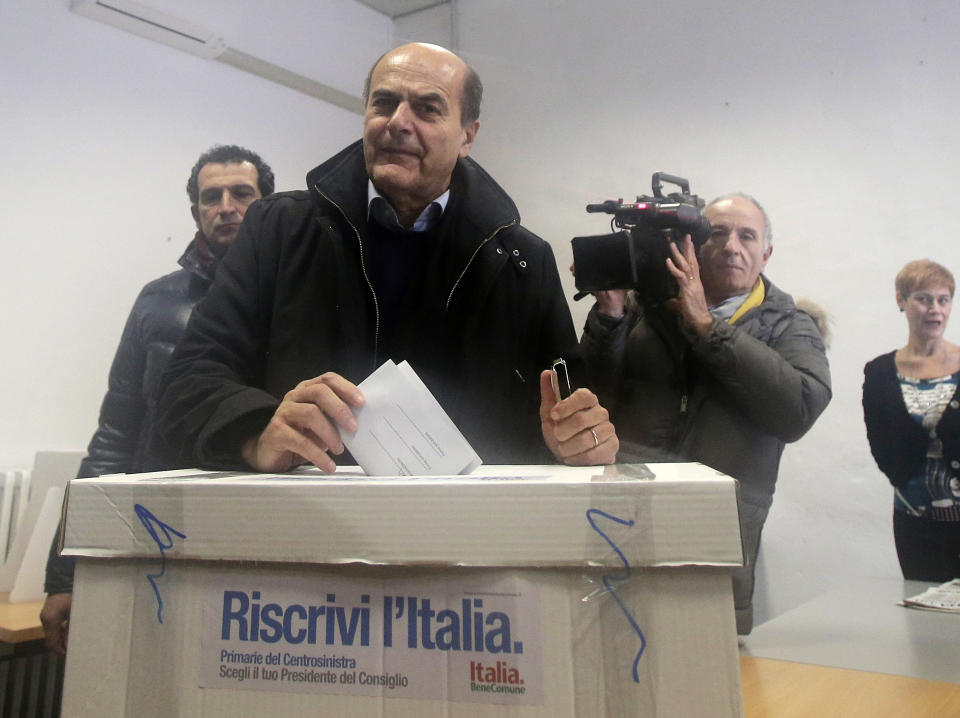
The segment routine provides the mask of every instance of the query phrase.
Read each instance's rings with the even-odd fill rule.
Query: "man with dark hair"
[[[99,424],[78,473],[78,479],[114,473],[133,473],[165,468],[153,439],[160,377],[183,332],[194,305],[207,293],[219,263],[238,231],[246,211],[253,201],[274,192],[273,170],[255,153],[239,146],[216,146],[201,156],[193,168],[186,187],[198,231],[179,261],[182,268],[147,284],[136,299],[125,326],[109,373],[108,390],[101,405]],[[58,556],[55,538],[48,560],[45,587],[48,595],[41,614],[48,646],[59,654],[66,651],[66,624],[71,606],[74,560]]]
[[[270,166],[263,161],[258,154],[248,149],[235,145],[216,145],[201,155],[191,170],[186,186],[186,190],[192,206],[196,207],[200,198],[200,188],[199,175],[201,170],[208,164],[240,164],[249,163],[256,172],[256,184],[262,197],[266,197],[273,193],[274,187],[274,174]],[[194,218],[197,218],[194,210]]]
[[[580,389],[562,401],[555,400],[546,368],[555,357],[575,358],[579,349],[550,246],[521,226],[517,209],[505,192],[468,155],[479,128],[479,81],[473,82],[476,108],[464,110],[467,80],[476,74],[458,56],[438,46],[415,43],[391,50],[375,63],[367,83],[363,137],[308,174],[308,191],[282,193],[251,208],[242,231],[168,367],[160,410],[160,430],[183,464],[282,472],[306,461],[330,472],[336,467],[330,455],[344,451],[338,430],[356,431],[353,409],[365,401],[356,385],[387,359],[408,361],[486,463],[526,463],[559,460],[575,464],[612,463],[618,446],[615,430],[591,391]]]
[[[727,474],[740,481],[740,508],[745,566],[734,572],[733,587],[738,633],[751,632],[755,564],[762,528],[772,501],[780,458],[786,442],[797,441],[812,425],[831,399],[830,375],[823,337],[827,322],[812,304],[801,308],[762,273],[772,253],[772,232],[767,214],[754,198],[738,193],[716,199],[703,211],[712,228],[710,236],[697,255],[688,236],[681,252],[675,244],[665,267],[678,282],[678,297],[658,306],[640,306],[633,295],[626,304],[623,291],[600,292],[586,322],[582,345],[588,369],[624,440],[621,460],[654,461],[698,461]]]

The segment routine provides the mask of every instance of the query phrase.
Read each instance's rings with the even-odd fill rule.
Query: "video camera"
[[[689,180],[657,171],[652,178],[653,196],[638,196],[636,203],[623,203],[622,199],[587,205],[586,212],[612,214],[610,234],[572,238],[577,295],[573,298],[578,300],[592,292],[615,289],[635,289],[645,305],[655,305],[676,296],[678,292],[677,282],[666,268],[665,260],[671,256],[669,244],[681,241],[685,235],[690,234],[697,254],[710,235],[710,224],[702,214],[705,201],[689,193]],[[664,196],[661,191],[663,181],[677,185],[681,191]]]

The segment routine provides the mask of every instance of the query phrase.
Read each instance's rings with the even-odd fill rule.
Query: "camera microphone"
[[[607,200],[601,203],[595,204],[590,204],[586,205],[586,212],[591,213],[613,213],[619,209],[622,205],[622,199],[616,201],[612,200]]]

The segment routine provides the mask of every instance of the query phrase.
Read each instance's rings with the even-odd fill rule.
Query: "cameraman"
[[[678,281],[678,296],[656,306],[641,306],[633,293],[618,291],[597,292],[597,300],[587,319],[581,347],[601,402],[609,408],[622,443],[619,461],[699,461],[739,480],[745,567],[734,572],[734,597],[738,633],[746,635],[752,629],[752,600],[755,564],[761,531],[772,501],[780,457],[785,444],[801,438],[831,399],[830,376],[823,337],[825,319],[798,308],[790,297],[761,274],[772,252],[772,233],[766,213],[753,197],[733,193],[714,200],[703,212],[713,228],[698,257],[688,235],[681,251],[673,244],[665,269]]]

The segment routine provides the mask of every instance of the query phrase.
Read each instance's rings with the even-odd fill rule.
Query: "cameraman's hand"
[[[619,319],[623,317],[627,291],[625,290],[605,290],[592,293],[595,298],[598,312],[604,315],[615,319]],[[570,268],[571,273],[575,276],[575,265],[571,263]]]
[[[671,258],[666,259],[667,270],[676,278],[679,289],[678,297],[668,301],[667,306],[680,315],[685,324],[699,336],[704,336],[709,332],[713,319],[709,312],[701,279],[699,266],[691,237],[687,234],[683,240],[683,252],[679,250],[674,242],[670,244]]]

